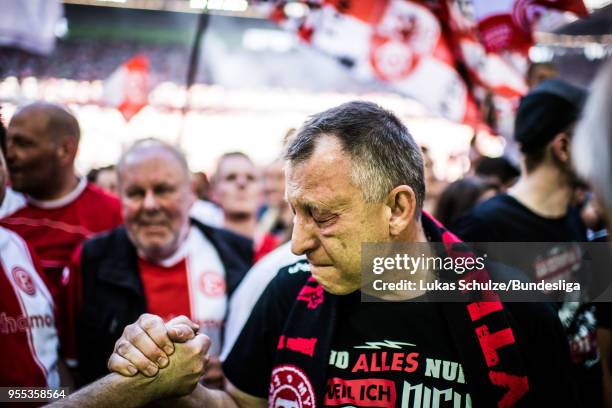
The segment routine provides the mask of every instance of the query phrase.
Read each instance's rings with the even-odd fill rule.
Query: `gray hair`
[[[592,85],[591,92],[584,110],[582,119],[577,126],[572,144],[572,156],[577,172],[588,181],[602,200],[606,210],[609,220],[612,219],[612,91],[612,60],[600,71]]]
[[[414,190],[418,215],[422,208],[425,195],[423,160],[421,150],[411,136],[407,129],[394,114],[373,103],[364,101],[355,101],[347,103],[312,116],[297,132],[287,147],[285,157],[292,165],[306,161],[313,153],[317,140],[323,135],[332,135],[338,138],[344,151],[350,156],[352,164],[352,172],[351,177],[354,183],[361,188],[365,200],[369,202],[382,202],[391,190],[400,185],[408,185]]]
[[[138,152],[152,150],[160,150],[168,153],[175,158],[177,162],[184,171],[186,179],[189,180],[191,175],[187,161],[183,153],[178,148],[158,139],[152,138],[147,138],[138,140],[131,145],[122,155],[117,165],[117,173],[120,181],[121,179],[121,175],[126,164],[130,156]]]

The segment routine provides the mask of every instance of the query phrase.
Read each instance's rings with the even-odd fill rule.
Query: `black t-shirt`
[[[556,218],[543,217],[530,210],[513,197],[506,194],[500,194],[474,207],[449,228],[465,242],[586,242],[586,228],[582,222],[577,211],[570,207],[565,216]]]
[[[531,242],[552,243],[548,246],[521,246],[513,265],[535,280],[553,281],[564,279],[578,279],[583,282],[589,275],[581,268],[582,257],[564,256],[559,255],[575,253],[576,246],[570,243],[587,242],[586,229],[576,209],[569,207],[565,216],[556,218],[546,218],[534,213],[509,194],[500,194],[478,205],[461,217],[450,229],[465,242]],[[566,332],[583,400],[590,403],[599,397],[599,358],[595,335],[596,325],[593,305],[567,301],[558,304],[558,314]],[[564,258],[569,263],[546,262]]]
[[[472,245],[487,254],[489,260],[494,260],[519,270],[534,281],[554,282],[559,281],[580,282],[582,290],[589,288],[588,283],[590,276],[587,270],[583,270],[581,249],[578,243],[586,241],[586,229],[577,211],[570,207],[564,217],[552,218],[543,217],[533,212],[510,195],[500,194],[478,205],[458,219],[449,229],[466,243],[483,243]],[[567,293],[554,293],[554,299],[558,301],[576,300],[579,292]]]
[[[327,368],[327,385],[322,399],[324,406],[385,407],[419,407],[423,406],[458,407],[471,406],[466,375],[439,304],[407,302],[403,303],[362,303],[358,292],[351,295],[339,297],[334,334]],[[254,396],[267,400],[277,344],[297,295],[309,276],[308,272],[289,273],[284,268],[271,282],[262,295],[223,366],[225,374],[229,381],[240,390]],[[530,382],[530,394],[526,398],[527,406],[577,406],[575,387],[571,378],[568,347],[563,337],[563,331],[551,307],[545,303],[515,304],[507,303],[521,355],[524,359]],[[466,307],[458,302],[456,307]],[[481,354],[473,358],[484,358]]]
[[[451,339],[447,324],[440,324],[444,319],[438,304],[426,302],[361,303],[360,292],[339,298],[337,320],[330,356],[324,400],[324,405],[335,406],[350,405],[365,406],[414,407],[425,398],[430,398],[431,405],[441,407],[466,406],[471,399],[457,351]]]
[[[605,329],[612,330],[612,303],[608,302],[598,303],[596,307],[597,326]]]

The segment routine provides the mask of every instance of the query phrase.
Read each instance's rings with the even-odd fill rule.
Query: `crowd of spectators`
[[[184,83],[187,73],[187,69],[183,61],[188,61],[189,51],[186,46],[175,44],[161,44],[124,40],[117,40],[74,39],[70,40],[58,40],[56,47],[52,54],[48,56],[40,56],[17,49],[5,48],[0,49],[0,58],[3,62],[0,66],[0,77],[13,76],[19,78],[31,77],[42,78],[59,78],[90,81],[107,79],[117,68],[135,55],[141,54],[146,56],[150,61],[151,77],[154,82],[172,81],[176,83]]]

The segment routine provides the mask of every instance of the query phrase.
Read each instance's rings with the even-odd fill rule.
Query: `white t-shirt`
[[[18,210],[22,208],[26,205],[26,200],[25,196],[21,193],[15,191],[11,188],[7,187],[4,199],[0,207],[0,219],[10,215]]]

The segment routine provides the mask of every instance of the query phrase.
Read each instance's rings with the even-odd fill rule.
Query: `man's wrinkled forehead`
[[[296,163],[286,161],[285,166],[285,199],[292,204],[309,207],[326,208],[342,207],[350,203],[354,195],[358,193],[358,188],[352,181],[350,169],[350,161],[345,157],[338,157],[332,158],[333,155],[320,155],[314,154],[309,159]]]

